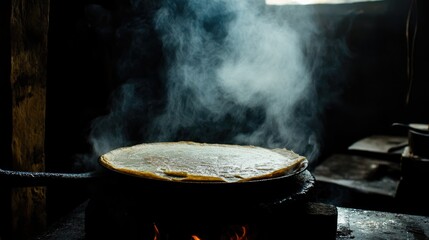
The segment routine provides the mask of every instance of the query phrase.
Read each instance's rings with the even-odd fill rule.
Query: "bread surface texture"
[[[163,142],[145,143],[132,146],[115,149],[100,156],[99,160],[100,164],[109,169],[117,172],[139,177],[161,180],[172,181],[227,182],[240,182],[278,177],[293,173],[307,158],[285,148],[269,149],[261,147],[249,145],[217,144],[193,142],[189,141],[180,141],[178,142]]]

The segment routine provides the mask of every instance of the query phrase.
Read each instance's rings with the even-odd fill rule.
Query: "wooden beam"
[[[10,32],[11,48],[11,67],[10,75],[12,98],[12,127],[11,136],[12,166],[13,170],[30,171],[44,171],[45,167],[44,145],[45,135],[46,84],[47,76],[47,52],[49,17],[49,8],[50,0],[11,0]],[[46,228],[47,223],[46,210],[46,187],[32,187],[30,188],[20,188],[12,189],[11,199],[12,227],[12,234],[17,239],[25,239]]]

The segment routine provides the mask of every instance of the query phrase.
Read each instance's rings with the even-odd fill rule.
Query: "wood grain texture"
[[[46,90],[49,16],[49,0],[12,0],[10,24],[11,34],[11,71],[10,76],[12,96],[12,134],[11,138],[12,158],[12,166],[14,170],[27,171],[44,171],[45,167],[44,145],[45,131]],[[46,187],[32,187],[30,188],[17,188],[12,190],[12,212],[12,227],[13,235],[18,239],[26,239],[36,232],[43,230],[46,226]]]

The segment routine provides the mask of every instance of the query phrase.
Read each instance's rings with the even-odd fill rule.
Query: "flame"
[[[154,226],[155,237],[154,235],[154,240],[159,240],[160,238],[160,233],[158,228],[154,222],[153,226]]]
[[[247,227],[245,226],[241,226],[241,231],[235,231],[233,234],[233,236],[230,236],[229,240],[248,240],[247,235]],[[154,228],[154,240],[159,240],[160,238],[160,232],[158,228],[155,223],[153,224]],[[204,240],[202,239],[196,235],[191,235],[192,240]]]
[[[243,232],[242,236],[240,236],[239,240],[242,240],[247,239],[247,227],[243,226],[242,227],[242,232]]]
[[[235,232],[235,236],[231,237],[230,240],[247,240],[247,227],[245,226],[241,226],[241,234],[240,236],[238,232]]]

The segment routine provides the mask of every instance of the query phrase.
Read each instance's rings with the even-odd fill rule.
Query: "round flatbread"
[[[269,149],[255,146],[245,145],[215,144],[201,143],[186,141],[178,142],[163,142],[147,143],[115,149],[100,156],[99,160],[102,165],[110,169],[118,172],[146,178],[173,181],[235,182],[238,182],[277,177],[290,173],[302,164],[306,158],[286,149]]]

